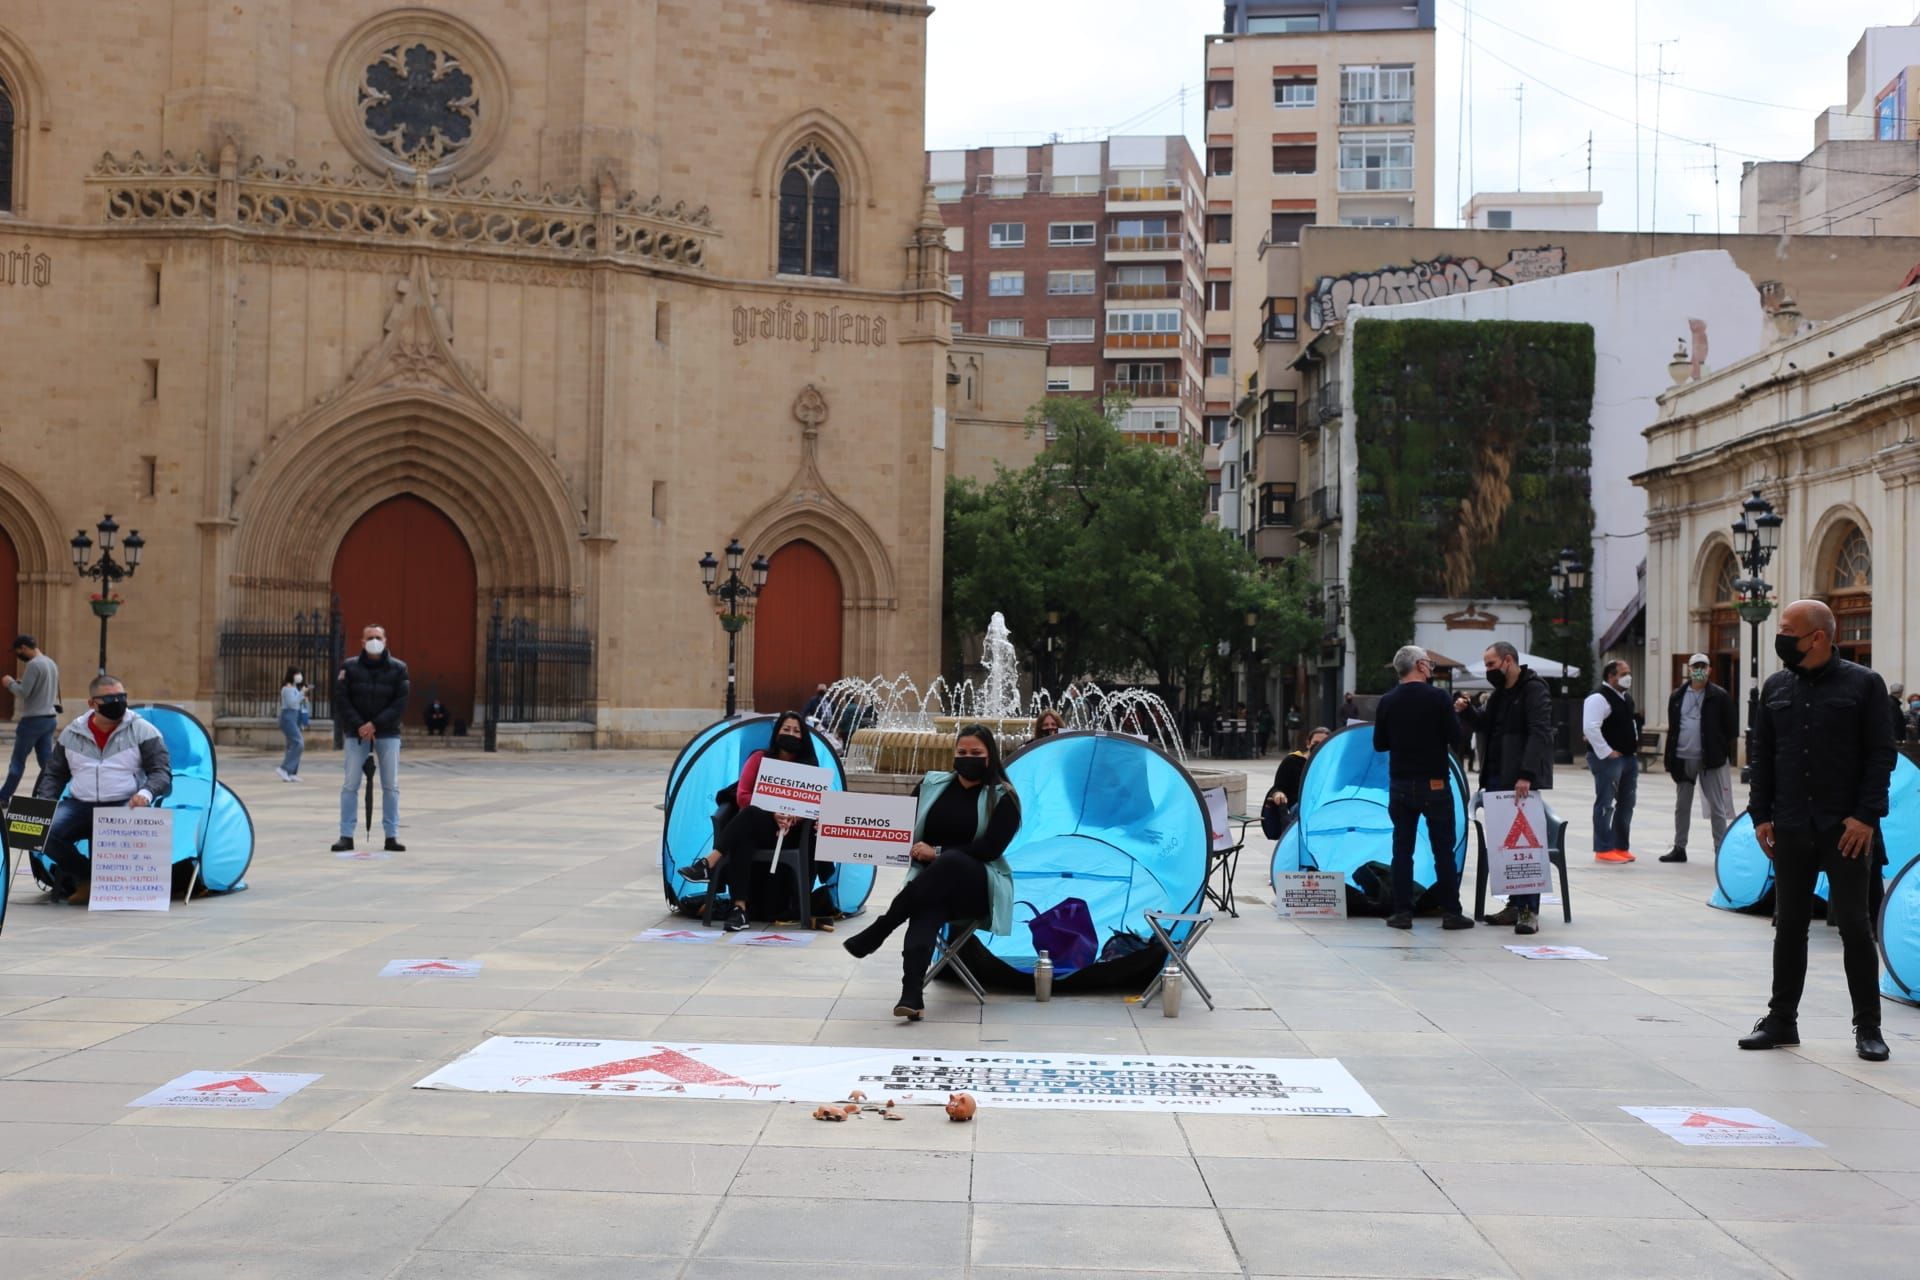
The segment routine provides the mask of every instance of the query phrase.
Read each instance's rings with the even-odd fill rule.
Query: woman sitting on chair
[[[734,793],[738,812],[719,830],[712,852],[681,870],[681,875],[691,881],[709,881],[715,867],[724,861],[724,883],[732,905],[724,927],[730,933],[749,928],[748,895],[755,851],[773,846],[782,837],[787,837],[783,847],[797,847],[808,825],[802,820],[753,807],[751,803],[763,758],[816,767],[817,755],[800,713],[786,710],[776,720],[768,749],[754,752],[747,757]],[[810,881],[811,867],[799,860],[801,879]],[[807,893],[811,882],[799,886],[799,892]]]
[[[1290,810],[1299,803],[1301,785],[1306,768],[1312,756],[1332,735],[1327,727],[1316,727],[1311,731],[1306,747],[1284,756],[1277,769],[1272,788],[1263,804],[1261,817],[1263,833],[1270,839],[1278,839],[1283,833]]]
[[[898,926],[907,925],[903,954],[903,986],[894,1014],[915,1022],[924,1016],[924,981],[940,930],[953,921],[990,921],[993,933],[1012,932],[1012,875],[1001,856],[1020,827],[1020,802],[1006,775],[994,735],[985,725],[969,724],[957,733],[953,772],[929,771],[914,792],[919,803],[907,883],[873,925],[843,942],[845,949],[859,959],[875,953]]]

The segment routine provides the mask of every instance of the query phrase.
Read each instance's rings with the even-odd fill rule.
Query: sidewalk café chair
[[[1571,923],[1570,897],[1566,856],[1566,835],[1569,823],[1558,815],[1541,797],[1546,814],[1548,830],[1546,837],[1550,863],[1557,870],[1564,924]],[[1483,922],[1486,918],[1485,909],[1489,879],[1488,849],[1483,814],[1484,792],[1476,791],[1472,801],[1472,820],[1476,833],[1478,860],[1473,918]]]
[[[186,876],[183,900],[190,901],[196,885],[214,893],[242,890],[254,850],[254,828],[245,804],[217,775],[217,759],[212,737],[205,725],[185,709],[168,704],[145,704],[131,708],[159,729],[168,749],[173,779],[171,792],[155,805],[175,812],[172,857],[178,889],[183,868]],[[31,854],[31,866],[37,882],[52,885],[51,865],[41,849]],[[89,839],[75,842],[83,852],[89,851]]]

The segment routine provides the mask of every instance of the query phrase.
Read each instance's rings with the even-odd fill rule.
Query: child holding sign
[[[784,711],[776,720],[768,749],[754,752],[747,758],[734,793],[738,812],[718,833],[713,851],[680,872],[691,881],[708,881],[719,866],[732,906],[724,927],[727,932],[738,932],[749,927],[748,903],[754,851],[772,846],[783,837],[788,845],[804,837],[804,830],[796,834],[794,828],[804,826],[803,821],[753,806],[752,802],[762,762],[766,759],[815,766],[818,758],[801,715],[794,711]]]

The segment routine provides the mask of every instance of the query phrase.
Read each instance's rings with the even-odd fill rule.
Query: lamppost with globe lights
[[[133,576],[140,564],[145,542],[137,529],[130,531],[121,543],[125,563],[115,559],[113,554],[120,527],[109,512],[96,526],[100,539],[100,554],[97,560],[90,559],[94,544],[83,528],[70,541],[75,569],[81,577],[100,581],[100,590],[90,601],[92,612],[99,618],[100,630],[98,674],[106,674],[108,622],[122,604],[113,590],[119,581]]]
[[[704,589],[713,600],[716,614],[727,635],[728,647],[725,716],[730,719],[736,714],[737,696],[736,656],[738,635],[750,619],[757,599],[767,584],[770,566],[764,555],[756,557],[750,567],[751,582],[743,581],[739,572],[745,551],[735,537],[724,550],[727,572],[724,581],[718,578],[719,561],[709,550],[699,561]]]
[[[1746,576],[1733,583],[1738,594],[1737,613],[1750,627],[1749,650],[1750,663],[1748,712],[1745,736],[1746,763],[1742,770],[1742,782],[1748,781],[1752,758],[1752,737],[1758,713],[1760,686],[1760,626],[1769,618],[1776,604],[1771,597],[1772,586],[1762,577],[1778,547],[1782,518],[1756,487],[1742,505],[1740,518],[1731,525],[1737,559]]]

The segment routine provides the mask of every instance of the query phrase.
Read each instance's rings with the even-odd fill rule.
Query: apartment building
[[[947,230],[954,333],[1003,338],[1044,338],[1048,344],[1045,392],[1100,399],[1127,397],[1123,428],[1163,444],[1197,443],[1202,439],[1203,180],[1198,158],[1180,136],[1134,136],[1099,141],[928,152],[928,172]]]
[[[1241,531],[1249,548],[1265,562],[1297,551],[1295,520],[1299,498],[1299,374],[1290,367],[1301,349],[1304,302],[1313,282],[1302,278],[1298,252],[1301,229],[1313,223],[1372,228],[1434,225],[1435,0],[1227,0],[1221,34],[1211,38],[1206,49],[1205,352],[1204,410],[1208,440],[1215,445],[1224,490],[1222,524]]]

